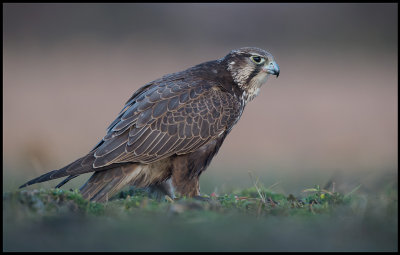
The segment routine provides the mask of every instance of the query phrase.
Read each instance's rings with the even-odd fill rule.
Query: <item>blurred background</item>
[[[4,250],[48,251],[131,251],[135,250],[180,251],[267,251],[350,251],[393,251],[398,249],[397,207],[398,128],[398,4],[173,4],[58,4],[3,4],[3,215],[3,234]],[[246,108],[241,119],[228,136],[218,154],[201,178],[201,191],[206,194],[213,192],[219,194],[253,186],[248,170],[259,177],[261,183],[277,192],[300,195],[302,190],[334,181],[337,189],[345,194],[362,184],[357,192],[362,202],[354,208],[349,206],[350,213],[335,213],[301,220],[293,217],[266,216],[261,219],[225,215],[224,220],[208,220],[200,210],[201,217],[182,222],[173,217],[156,217],[145,212],[120,218],[116,217],[75,218],[69,214],[62,214],[58,217],[20,218],[23,209],[15,208],[4,202],[4,192],[16,190],[21,184],[48,171],[60,168],[87,153],[105,134],[106,128],[115,118],[127,100],[139,87],[166,74],[183,70],[197,64],[223,57],[231,50],[247,46],[259,47],[272,53],[282,72],[278,79],[271,77],[254,100]],[[64,189],[79,188],[90,175],[86,174],[68,183]],[[32,185],[26,189],[53,188],[59,180]]]
[[[132,93],[145,84],[166,74],[183,70],[199,63],[223,57],[232,49],[248,46],[259,47],[272,53],[280,66],[281,74],[278,79],[270,78],[256,99],[248,105],[242,117],[201,179],[202,193],[225,192],[232,189],[253,186],[247,171],[253,171],[266,186],[278,183],[281,192],[298,192],[302,189],[335,178],[337,184],[350,189],[361,183],[372,190],[378,181],[397,180],[398,112],[398,9],[396,4],[167,4],[3,4],[3,191],[13,190],[26,181],[50,170],[60,168],[88,152],[105,134],[106,128],[114,119]],[[87,179],[88,174],[68,184],[67,188],[77,188]],[[59,180],[32,186],[52,188]]]

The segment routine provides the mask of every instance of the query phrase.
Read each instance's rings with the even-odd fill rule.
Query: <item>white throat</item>
[[[246,104],[250,101],[254,99],[258,94],[262,85],[266,82],[270,74],[263,72],[261,72],[253,78],[250,82],[248,87],[245,89],[244,90],[243,94],[243,98]]]

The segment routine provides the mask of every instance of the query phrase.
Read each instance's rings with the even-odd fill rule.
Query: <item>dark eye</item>
[[[259,56],[251,56],[251,59],[254,63],[259,64],[265,61],[265,59]]]

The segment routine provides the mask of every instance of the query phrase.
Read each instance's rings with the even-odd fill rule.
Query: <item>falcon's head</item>
[[[227,68],[236,84],[242,89],[244,98],[247,102],[253,99],[258,93],[260,88],[267,80],[270,74],[279,76],[280,70],[278,65],[271,54],[264,50],[252,47],[246,47],[231,51],[227,56],[222,59],[227,64]]]

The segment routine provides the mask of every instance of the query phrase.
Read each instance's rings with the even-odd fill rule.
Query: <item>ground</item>
[[[252,187],[227,194],[211,194],[203,201],[194,199],[180,198],[174,201],[168,198],[159,200],[149,197],[145,191],[133,189],[122,191],[104,204],[89,202],[83,199],[77,190],[48,189],[7,192],[3,193],[3,251],[397,251],[398,219],[397,186],[389,184],[373,196],[362,193],[359,185],[346,193],[339,193],[332,188],[324,189],[317,185],[301,191],[301,196],[276,193],[255,181]]]

